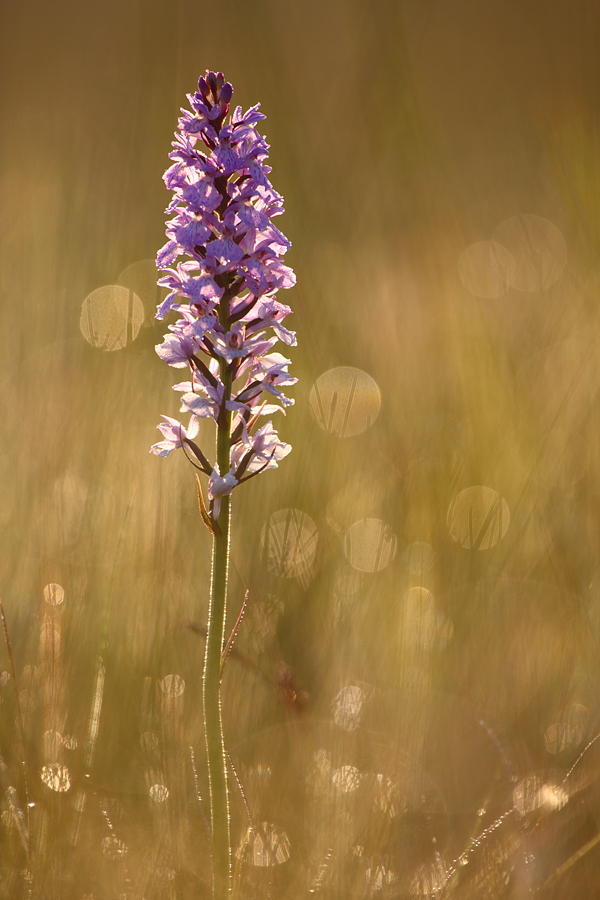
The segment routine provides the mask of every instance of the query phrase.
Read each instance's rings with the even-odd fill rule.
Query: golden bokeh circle
[[[92,346],[105,351],[113,351],[122,349],[133,341],[137,336],[144,319],[144,308],[141,300],[135,293],[120,285],[106,285],[90,293],[83,302],[80,320],[80,329],[84,337]]]
[[[377,417],[381,404],[380,391],[374,379],[366,373],[354,367],[339,367],[330,370],[321,375],[312,386],[309,399],[311,413],[319,426],[324,430],[338,437],[349,437],[357,435],[367,430]]]
[[[485,486],[472,486],[462,491],[453,498],[447,513],[447,525],[450,537],[465,548],[475,550],[483,550],[491,548],[503,538],[508,528],[510,520],[509,508],[505,500],[493,489]]]

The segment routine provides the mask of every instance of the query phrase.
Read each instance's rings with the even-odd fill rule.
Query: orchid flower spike
[[[156,350],[160,358],[173,368],[189,368],[190,379],[174,386],[182,394],[180,411],[193,416],[187,429],[174,418],[163,416],[165,423],[159,426],[164,438],[150,449],[158,457],[182,447],[194,464],[207,459],[194,441],[199,429],[198,418],[212,418],[229,443],[229,464],[227,474],[221,476],[218,462],[197,466],[210,476],[208,490],[214,520],[218,518],[222,499],[245,477],[273,468],[292,448],[280,440],[270,420],[261,426],[257,420],[294,404],[280,389],[297,381],[288,374],[289,360],[271,350],[279,339],[294,347],[296,335],[280,324],[292,310],[276,299],[277,290],[295,285],[295,274],[282,260],[291,243],[272,222],[283,212],[283,199],[269,181],[268,145],[255,126],[265,118],[257,105],[243,113],[240,106],[229,112],[233,90],[221,73],[207,72],[194,94],[188,94],[190,110],[182,110],[164,182],[174,195],[168,206],[167,241],[158,253],[159,283],[169,292],[156,311],[160,320],[172,310],[180,315]]]

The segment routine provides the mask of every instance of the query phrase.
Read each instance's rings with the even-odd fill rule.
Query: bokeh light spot
[[[391,818],[395,817],[401,807],[400,802],[399,794],[397,786],[390,777],[381,773],[377,773],[373,775],[374,798],[374,806],[375,810],[388,814]]]
[[[397,546],[396,536],[388,528],[383,521],[373,518],[366,518],[354,523],[345,536],[344,547],[344,552],[350,564],[360,571],[367,572],[376,572],[385,568],[395,557]]]
[[[52,790],[56,792],[67,792],[71,787],[70,775],[67,767],[55,763],[44,766],[41,772],[41,780]]]
[[[182,695],[185,689],[185,681],[181,676],[174,674],[170,674],[165,676],[160,683],[162,691],[167,695],[171,697],[178,697]]]
[[[572,725],[567,722],[558,722],[549,726],[544,735],[544,740],[546,748],[549,753],[556,754],[561,753],[574,743],[575,731]]]
[[[249,827],[241,843],[236,855],[247,864],[262,867],[277,865],[286,862],[290,855],[290,842],[286,832],[278,829],[273,825],[264,821],[256,831],[252,826]]]
[[[528,775],[515,786],[513,793],[513,801],[515,809],[521,816],[540,808],[551,810],[560,808],[568,802],[568,794],[564,789],[556,785],[545,783],[535,775]]]
[[[476,296],[487,299],[496,299],[502,295],[514,277],[516,267],[514,259],[509,251],[500,244],[494,241],[480,241],[469,246],[461,255],[458,266],[459,275],[464,287]]]
[[[359,687],[355,685],[347,685],[340,690],[332,702],[332,712],[334,721],[337,726],[343,730],[348,731],[353,731],[357,729],[360,723],[361,718],[365,701],[365,692]]]
[[[397,880],[397,876],[394,871],[382,864],[369,866],[365,869],[365,875],[369,890],[369,893],[382,891],[394,884]]]
[[[316,525],[306,513],[296,509],[282,509],[272,514],[268,522],[263,528],[261,538],[261,553],[267,562],[268,569],[279,577],[291,578],[308,574],[315,557],[318,535]]]
[[[494,489],[483,486],[472,486],[462,491],[454,497],[450,505],[447,516],[447,525],[451,538],[467,549],[483,550],[491,548],[503,538],[509,526],[510,516],[507,503]]]
[[[360,772],[355,766],[347,765],[335,770],[332,777],[333,783],[337,790],[343,793],[350,793],[359,788],[361,777]]]
[[[177,874],[176,870],[172,866],[166,865],[159,865],[153,870],[156,877],[167,882],[170,882],[174,880]]]
[[[365,372],[353,367],[338,367],[330,370],[319,377],[311,389],[309,402],[312,415],[321,428],[334,435],[341,437],[350,437],[364,432],[374,421],[378,415],[381,403],[380,391],[375,381]]]
[[[157,803],[161,803],[167,800],[169,793],[168,788],[163,784],[157,783],[149,786],[149,794],[152,800]]]
[[[492,239],[507,249],[514,259],[515,267],[508,280],[511,286],[521,291],[532,292],[545,290],[553,284],[562,274],[567,258],[566,243],[560,230],[548,220],[536,215],[518,215],[505,220],[496,230]]]
[[[111,835],[104,838],[101,844],[103,854],[111,859],[116,859],[123,856],[127,853],[127,846],[115,836]]]
[[[44,591],[44,597],[46,602],[53,606],[58,606],[64,602],[65,592],[63,586],[53,583],[45,586]]]
[[[144,319],[144,310],[142,302],[138,296],[120,285],[107,285],[92,292],[83,302],[80,320],[80,329],[86,340],[93,346],[103,350],[110,351],[122,349],[133,341],[137,336]]]

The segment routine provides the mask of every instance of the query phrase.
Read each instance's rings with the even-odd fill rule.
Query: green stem
[[[213,864],[213,900],[225,900],[229,897],[231,868],[228,797],[226,774],[226,760],[223,738],[220,693],[220,675],[221,657],[224,640],[229,542],[230,508],[230,496],[223,497],[219,519],[222,534],[213,538],[212,577],[203,685],[204,689],[204,715],[210,795],[211,833],[211,849]]]
[[[224,496],[222,500],[218,521],[221,531],[221,535],[213,534],[212,574],[203,686],[204,717],[210,796],[211,830],[211,850],[213,865],[213,900],[226,900],[230,897],[231,883],[231,860],[229,814],[225,749],[223,737],[220,694],[221,658],[224,647],[231,509],[230,496]],[[217,461],[221,475],[228,474],[230,464],[231,414],[226,413],[217,428]],[[231,376],[226,371],[226,365],[222,360],[221,377],[225,387],[225,401],[231,396]],[[228,302],[223,314],[228,315]]]

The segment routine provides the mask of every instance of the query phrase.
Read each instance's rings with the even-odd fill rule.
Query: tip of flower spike
[[[220,102],[229,104],[233,91],[232,85],[225,81],[223,73],[216,73],[207,69],[205,77],[200,77],[198,83],[199,91],[205,100],[210,101],[210,96],[212,93],[212,102],[215,104]]]
[[[217,103],[220,90],[224,82],[224,78],[223,73],[217,73],[207,70],[206,79],[208,85],[213,95],[215,101]]]
[[[217,73],[207,70],[206,74],[206,78],[200,77],[198,83],[199,92],[204,102],[210,111],[209,117],[216,131],[219,132],[222,123],[229,111],[229,106],[233,92],[233,87],[229,82],[225,82],[223,73]]]

